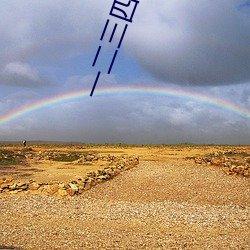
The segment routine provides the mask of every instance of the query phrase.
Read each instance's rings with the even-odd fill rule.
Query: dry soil
[[[71,148],[55,147],[51,150],[71,150],[93,151],[114,154],[134,154],[140,156],[140,162],[139,166],[123,173],[111,180],[98,185],[79,196],[61,198],[50,196],[26,195],[0,195],[0,246],[19,249],[111,249],[250,249],[250,179],[239,176],[228,176],[220,168],[195,165],[192,159],[187,159],[186,157],[202,156],[212,152],[234,150],[250,154],[250,147],[214,146],[178,146],[132,147],[99,147]],[[29,162],[31,178],[44,180],[49,177],[57,179],[69,179],[79,171],[83,171],[82,166],[73,166],[69,164],[63,164],[63,169],[58,167],[57,163],[52,163],[36,165],[32,160]],[[33,150],[45,150],[45,147],[37,147]],[[43,171],[32,171],[35,167]],[[21,171],[20,176],[15,178],[23,179]]]

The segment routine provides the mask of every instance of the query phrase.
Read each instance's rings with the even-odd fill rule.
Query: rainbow
[[[32,112],[37,110],[61,103],[77,99],[84,98],[98,98],[99,96],[114,95],[120,94],[127,95],[154,95],[175,97],[179,98],[188,99],[209,104],[223,109],[248,119],[250,118],[250,112],[247,110],[234,105],[233,104],[223,100],[208,96],[198,93],[179,90],[169,88],[145,87],[125,86],[127,87],[115,87],[109,88],[97,89],[93,97],[90,97],[90,89],[77,91],[59,95],[42,100],[9,113],[1,117],[0,118],[0,126],[15,119]]]

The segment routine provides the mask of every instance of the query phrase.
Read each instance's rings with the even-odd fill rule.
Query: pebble
[[[199,168],[187,162],[170,162],[166,163],[152,162],[141,162],[139,166],[130,170],[108,182],[103,183],[92,188],[83,195],[70,197],[60,198],[52,196],[0,196],[0,209],[1,213],[0,222],[0,242],[5,245],[27,250],[32,249],[145,249],[250,249],[249,231],[250,223],[250,211],[249,200],[246,196],[249,192],[249,182],[245,182],[241,179],[225,175],[220,170]],[[196,191],[197,199],[190,199],[189,193],[192,197]],[[59,189],[60,193],[67,190]]]

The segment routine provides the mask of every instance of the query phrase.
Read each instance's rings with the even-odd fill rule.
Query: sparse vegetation
[[[249,249],[249,234],[247,230],[249,225],[249,184],[250,178],[247,178],[250,160],[250,146],[212,146],[204,145],[200,146],[179,144],[173,145],[109,145],[105,146],[69,145],[64,147],[60,145],[51,146],[29,145],[33,150],[24,149],[22,145],[2,148],[9,149],[1,151],[0,158],[11,159],[15,156],[26,157],[19,164],[11,166],[0,166],[0,207],[1,215],[0,219],[1,229],[0,240],[1,244],[9,245],[24,246],[28,249],[116,249],[120,247],[135,249],[222,249],[229,246],[233,249]],[[126,172],[125,157],[131,165],[130,155],[137,155],[141,161],[139,166],[130,171]],[[230,176],[224,174],[224,169]],[[78,197],[66,198],[73,195]],[[197,165],[193,164],[196,159]]]
[[[0,165],[14,165],[19,163],[21,161],[19,160],[25,157],[19,154],[16,154],[12,151],[4,149],[1,149],[0,152]]]
[[[51,160],[57,161],[68,162],[72,162],[79,159],[80,158],[79,154],[72,154],[66,153],[63,153],[59,154]]]

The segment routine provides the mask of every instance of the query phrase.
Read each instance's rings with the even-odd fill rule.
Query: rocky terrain
[[[112,179],[120,173],[138,165],[140,159],[136,156],[129,156],[125,155],[117,156],[113,156],[109,154],[105,155],[101,155],[93,153],[67,153],[55,151],[42,151],[36,152],[31,149],[33,148],[25,148],[21,151],[14,151],[6,150],[2,151],[0,161],[5,162],[6,160],[16,163],[20,162],[20,159],[34,159],[38,161],[47,160],[70,162],[73,164],[83,164],[101,161],[107,163],[105,167],[101,169],[87,173],[86,176],[78,176],[67,182],[59,180],[52,182],[38,182],[32,179],[28,181],[15,181],[12,176],[0,179],[0,193],[5,194],[16,194],[20,193],[29,194],[43,194],[63,196],[71,195],[70,196],[81,194],[85,191],[98,184],[99,183]]]
[[[215,166],[223,169],[223,171],[229,175],[240,175],[244,177],[250,177],[250,154],[245,152],[230,151],[227,151],[223,152],[214,152],[208,155],[201,157],[194,157],[195,161],[196,164],[208,166]]]
[[[18,153],[21,149],[8,148],[12,156],[5,159],[2,171],[0,166],[0,172],[7,183],[26,183],[31,189],[13,193],[8,188],[3,190],[0,196],[0,249],[30,250],[35,249],[53,250],[66,249],[187,249],[234,249],[245,250],[250,249],[250,179],[245,171],[239,171],[235,172],[230,170],[233,165],[247,167],[250,150],[250,146],[207,146],[179,145],[168,146],[160,145],[139,147],[105,146],[86,148],[59,147],[51,148],[32,146],[32,152]],[[32,190],[32,186],[41,188],[38,181],[47,178],[58,180],[47,184],[43,192]],[[85,178],[95,179],[95,184],[90,188],[79,192],[81,184],[89,180]],[[99,181],[99,176],[108,176],[107,171],[116,170],[120,173],[107,181]],[[73,195],[67,190],[72,189],[73,185],[77,185],[78,189]],[[84,177],[78,180],[75,175],[78,171]],[[59,190],[65,190],[65,197],[58,194]],[[12,176],[6,176],[8,166]],[[119,164],[125,165],[122,170],[118,168]],[[19,154],[19,160],[14,158],[14,154]],[[17,165],[12,165],[14,159]],[[128,171],[122,171],[128,167]],[[67,172],[66,176],[61,173]],[[48,192],[48,187],[52,192]],[[138,165],[138,156],[140,160]]]

